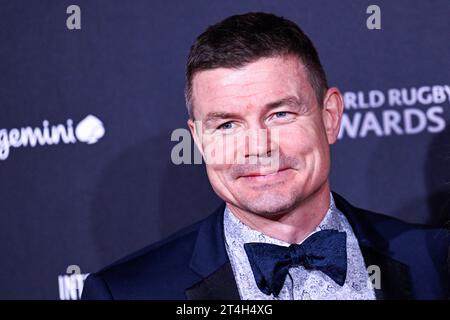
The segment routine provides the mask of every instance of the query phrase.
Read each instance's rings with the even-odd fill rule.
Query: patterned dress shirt
[[[375,300],[375,293],[370,283],[364,260],[356,238],[350,225],[343,213],[337,210],[332,194],[329,208],[324,218],[313,233],[325,229],[332,229],[347,233],[347,273],[346,280],[343,286],[339,285],[321,271],[313,270],[307,270],[301,266],[291,267],[278,297],[267,295],[260,291],[256,283],[243,244],[253,242],[268,243],[283,246],[289,246],[290,244],[280,240],[272,238],[247,226],[235,217],[228,207],[225,208],[224,217],[224,227],[226,247],[241,299],[246,300],[297,300],[310,299],[317,300],[346,299],[355,300],[359,299],[370,300]]]

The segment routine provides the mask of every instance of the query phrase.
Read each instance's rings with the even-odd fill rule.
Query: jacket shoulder
[[[394,217],[355,207],[350,204],[343,198],[334,192],[333,194],[337,207],[346,215],[358,238],[369,238],[371,243],[380,251],[410,266],[424,270],[436,270],[441,274],[447,274],[447,259],[449,254],[450,238],[449,230],[421,224],[406,222]]]
[[[341,196],[334,192],[333,195],[337,206],[346,216],[351,215],[347,218],[350,218],[351,222],[356,222],[364,227],[370,226],[372,228],[379,234],[390,238],[394,236],[406,233],[417,234],[434,234],[436,240],[448,240],[449,230],[442,228],[422,224],[407,222],[392,216],[384,214],[353,206]]]
[[[394,241],[396,238],[400,240],[404,238],[423,240],[427,242],[439,243],[440,242],[448,247],[450,239],[449,235],[449,230],[424,224],[414,223],[404,221],[395,217],[375,212],[360,208],[355,208],[360,215],[362,216],[366,223],[371,225],[375,229],[377,233],[389,240]]]
[[[82,299],[183,299],[184,292],[173,288],[189,287],[193,283],[198,281],[197,275],[190,270],[189,266],[192,253],[196,242],[198,232],[201,221],[179,231],[163,240],[143,248],[119,260],[95,273],[89,275],[84,284]]]

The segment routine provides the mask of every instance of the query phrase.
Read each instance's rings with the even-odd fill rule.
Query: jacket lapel
[[[389,252],[389,243],[379,234],[375,230],[369,221],[365,221],[366,214],[359,209],[352,206],[344,199],[333,191],[333,197],[337,207],[347,218],[359,243],[365,263],[367,268],[374,266],[378,267],[380,272],[380,284],[379,288],[374,287],[377,300],[392,299],[414,299],[409,268],[406,264],[394,259]]]
[[[191,269],[200,276],[201,280],[185,290],[186,297],[191,300],[201,299],[206,300],[236,300],[240,299],[239,293],[225,247],[223,221],[223,212],[225,208],[225,202],[213,214],[204,221],[200,227],[190,264]],[[365,218],[366,214],[359,209],[352,206],[340,196],[333,192],[333,196],[338,209],[345,214],[358,240],[367,269],[370,265],[380,267],[380,289],[375,288],[376,299],[413,299],[414,295],[412,290],[410,274],[408,266],[403,263],[392,258],[389,252],[389,244],[381,235],[377,234],[375,230]]]
[[[213,214],[204,221],[200,227],[190,264],[190,268],[201,277],[201,280],[185,290],[186,297],[190,300],[236,300],[240,299],[237,286],[225,247],[225,241],[223,223],[223,214],[225,207],[225,202]]]
[[[412,292],[409,268],[404,264],[400,262],[382,254],[370,247],[362,246],[361,249],[367,268],[370,266],[375,266],[379,267],[380,275],[380,288],[374,287],[374,289],[377,300],[397,300],[414,299]]]
[[[230,263],[226,263],[210,275],[203,279],[199,282],[186,290],[186,295],[189,300],[239,300],[240,298],[233,273]]]

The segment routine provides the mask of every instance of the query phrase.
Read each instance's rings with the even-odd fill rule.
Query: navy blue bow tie
[[[247,254],[257,285],[262,292],[268,295],[272,294],[277,297],[282,287],[290,267],[302,265],[305,269],[318,270],[326,274],[338,284],[342,286],[345,282],[347,270],[346,233],[335,230],[322,230],[310,235],[301,245],[293,244],[287,247],[263,243],[248,243],[244,244],[244,248]]]

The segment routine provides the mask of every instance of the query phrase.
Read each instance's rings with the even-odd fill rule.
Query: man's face
[[[190,119],[188,123],[195,140],[204,157],[213,149],[224,151],[228,160],[232,157],[233,161],[210,163],[206,162],[207,174],[214,190],[224,201],[245,211],[264,216],[273,216],[291,211],[311,195],[327,184],[330,166],[329,144],[335,143],[342,109],[339,91],[329,98],[330,89],[327,93],[326,102],[323,109],[319,106],[303,65],[298,58],[291,56],[283,57],[262,58],[238,69],[217,68],[196,73],[193,79],[192,98],[195,123]],[[246,161],[237,162],[238,154]],[[229,142],[224,149],[225,141],[234,141],[231,147]],[[269,165],[268,159],[277,160]],[[262,134],[266,129],[267,139]]]

